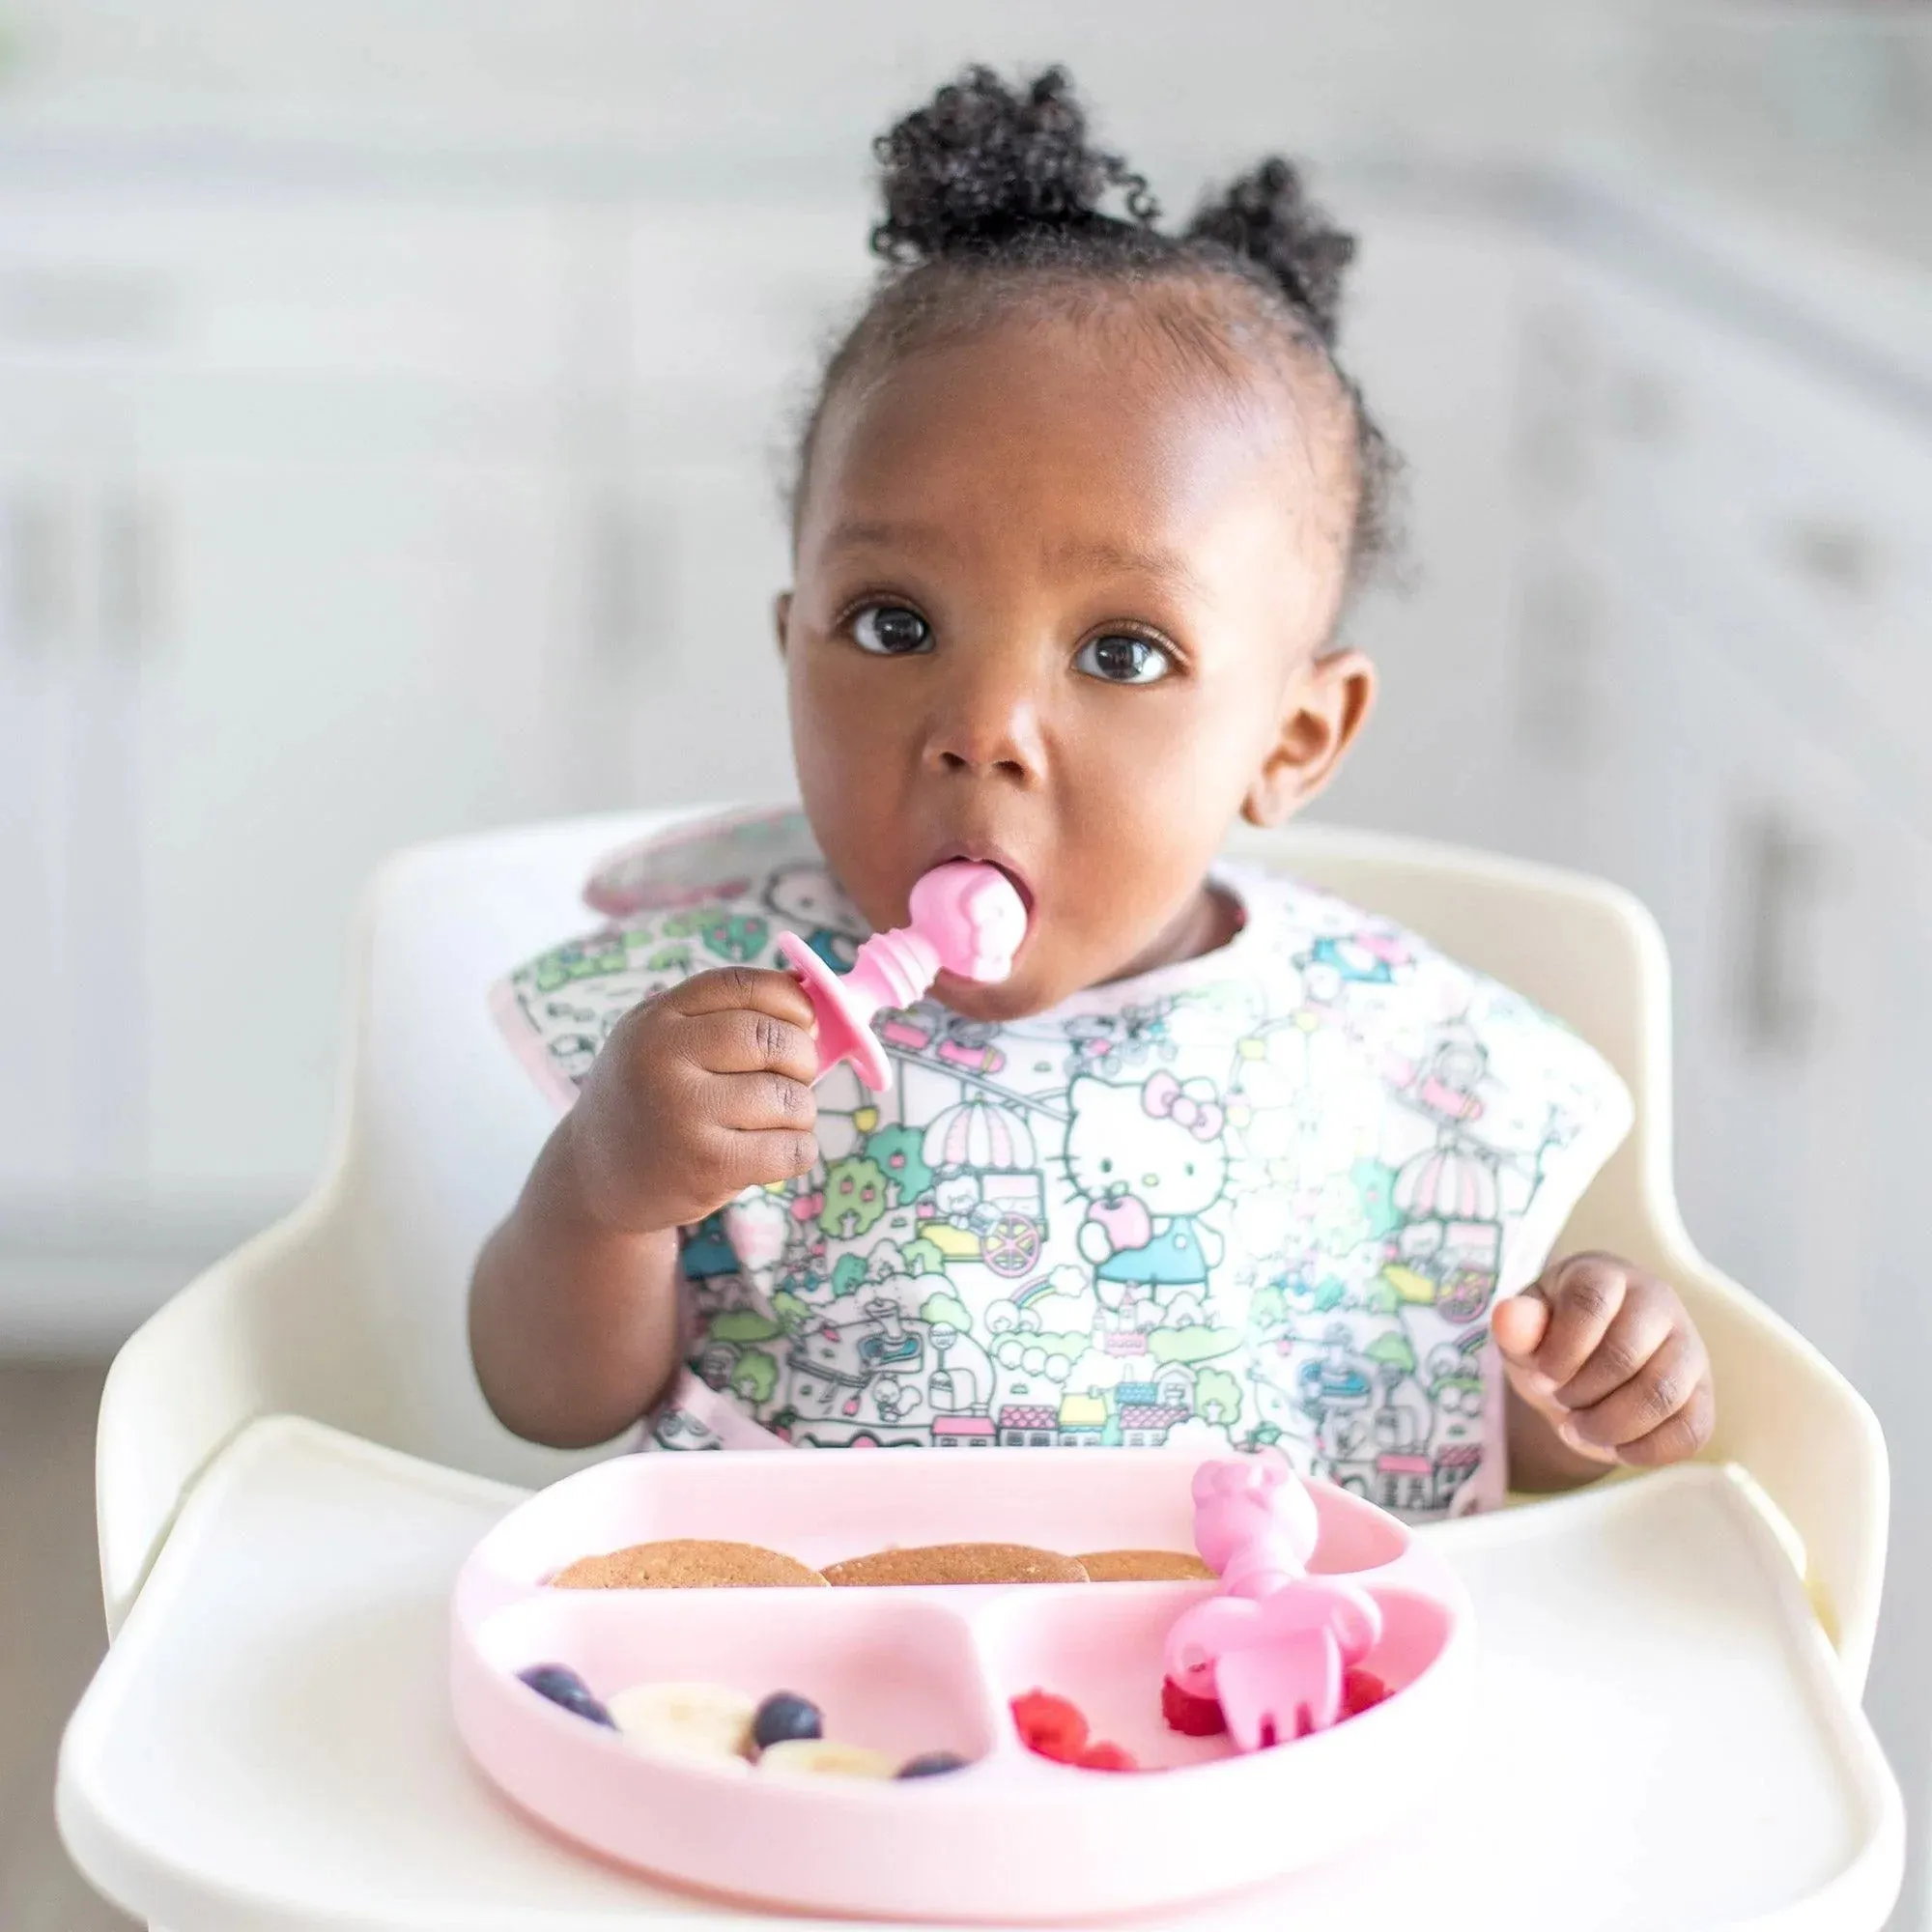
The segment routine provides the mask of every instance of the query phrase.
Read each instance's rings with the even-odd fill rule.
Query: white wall
[[[670,160],[691,180],[714,166],[813,157],[850,179],[863,164],[863,136],[961,60],[1071,61],[1121,142],[1154,161],[1206,147],[1218,162],[1288,139],[1304,148],[1537,145],[1610,125],[1617,112],[1631,8],[1571,0],[1355,0],[1344,7],[1314,0],[1207,0],[1180,13],[1157,0],[981,0],[910,8],[886,0],[792,7],[744,0],[680,7],[647,0],[419,0],[261,7],[244,0],[11,0],[11,125],[22,134],[126,138],[148,134],[319,136],[331,144],[609,152]]]

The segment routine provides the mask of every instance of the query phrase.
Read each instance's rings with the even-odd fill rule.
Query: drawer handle
[[[1777,535],[1777,549],[1790,569],[1823,590],[1856,601],[1867,601],[1877,588],[1882,560],[1877,546],[1868,533],[1854,525],[1824,519],[1792,519],[1781,526]]]
[[[1826,843],[1798,830],[1779,811],[1762,810],[1748,813],[1739,822],[1738,844],[1742,884],[1737,981],[1740,1013],[1746,1041],[1754,1050],[1792,1056],[1805,1053],[1815,1039],[1820,1016],[1814,967],[1820,941],[1824,904],[1833,873]]]
[[[45,494],[24,491],[14,495],[7,505],[6,529],[7,627],[14,648],[24,655],[49,652],[71,637],[73,626],[75,582],[69,529],[57,503]]]

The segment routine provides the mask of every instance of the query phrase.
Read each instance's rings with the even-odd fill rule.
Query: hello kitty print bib
[[[841,1066],[817,1089],[821,1166],[799,1181],[743,1194],[681,1239],[694,1332],[686,1372],[646,1433],[652,1448],[1093,1446],[1281,1447],[1296,1464],[1414,1520],[1493,1505],[1503,1493],[1503,1383],[1487,1319],[1493,1300],[1534,1281],[1570,1211],[1632,1122],[1630,1096],[1602,1058],[1556,1021],[1403,929],[1288,878],[1229,867],[1215,879],[1243,908],[1242,929],[1221,950],[1002,1026],[967,1021],[929,1002],[878,1016],[895,1084],[875,1096]],[[690,975],[731,963],[774,967],[777,933],[789,926],[842,971],[867,930],[826,869],[799,814],[774,813],[706,824],[615,856],[585,892],[605,923],[520,967],[494,996],[508,1037],[558,1103],[569,1104],[610,1028],[633,1006]]]

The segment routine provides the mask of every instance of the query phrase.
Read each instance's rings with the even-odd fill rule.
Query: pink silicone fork
[[[818,1078],[849,1058],[867,1087],[877,1093],[892,1084],[890,1061],[868,1023],[880,1009],[908,1007],[923,995],[942,969],[982,982],[1006,979],[1028,925],[1025,907],[1012,884],[997,867],[956,860],[926,872],[911,889],[909,924],[866,940],[849,974],[836,975],[810,947],[788,931],[780,936],[780,950],[812,1003],[817,1017]]]
[[[1308,1577],[1290,1582],[1259,1600],[1220,1594],[1193,1606],[1171,1629],[1164,1653],[1167,1675],[1192,1695],[1219,1701],[1233,1742],[1244,1752],[1264,1748],[1331,1726],[1341,1715],[1345,1669],[1365,1658],[1381,1634],[1380,1607],[1360,1586],[1338,1579]]]
[[[1185,1611],[1169,1633],[1163,1657],[1167,1676],[1190,1695],[1219,1701],[1231,1738],[1243,1752],[1264,1748],[1332,1725],[1341,1714],[1345,1669],[1366,1656],[1381,1634],[1381,1611],[1374,1599],[1354,1583],[1306,1575],[1318,1522],[1312,1499],[1277,1450],[1255,1456],[1215,1460],[1197,1470],[1192,1487],[1197,1548],[1221,1578],[1216,1595]]]

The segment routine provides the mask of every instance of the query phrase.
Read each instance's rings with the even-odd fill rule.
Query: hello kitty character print
[[[1534,1280],[1577,1199],[1630,1127],[1630,1095],[1594,1049],[1508,989],[1445,958],[1418,937],[1293,879],[1228,867],[1214,880],[1242,909],[1240,931],[1221,950],[1000,1026],[968,1021],[929,1001],[877,1017],[895,1079],[872,1095],[842,1066],[818,1087],[820,1166],[798,1181],[743,1194],[681,1236],[693,1335],[684,1374],[645,1433],[649,1449],[938,1446],[1280,1448],[1299,1473],[1324,1477],[1415,1520],[1493,1505],[1503,1494],[1503,1382],[1487,1322],[1493,1300]],[[727,964],[776,965],[776,934],[789,923],[839,971],[867,931],[792,811],[717,819],[612,856],[585,892],[604,923],[518,968],[492,996],[505,1033],[550,1094],[567,1107],[611,1028],[633,1006],[694,973]]]

